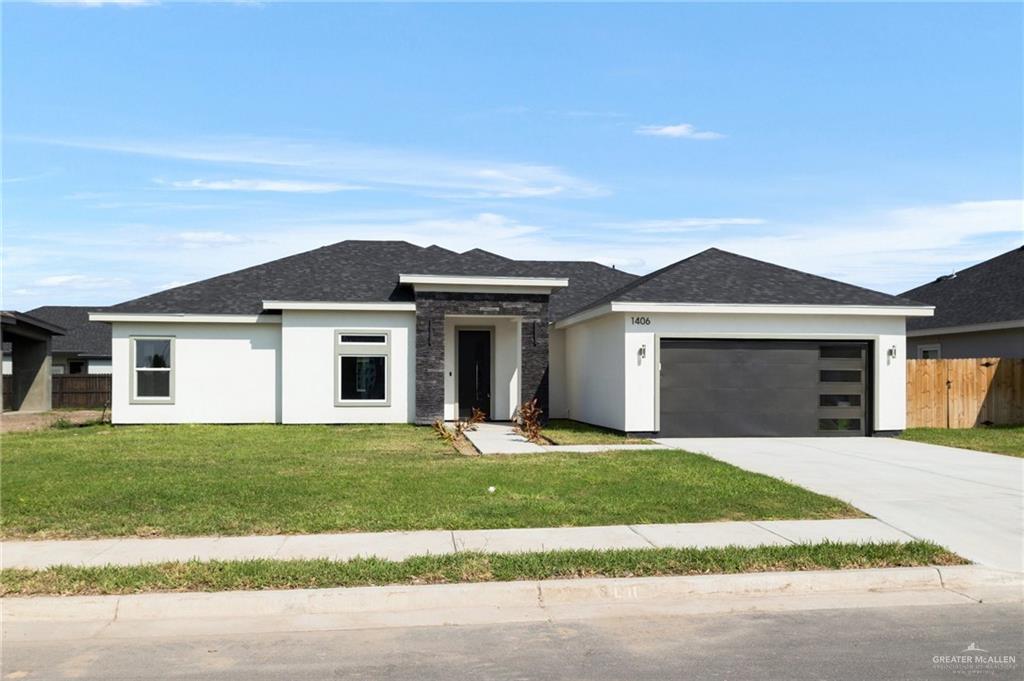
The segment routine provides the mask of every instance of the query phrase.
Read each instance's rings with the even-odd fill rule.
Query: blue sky
[[[895,293],[1023,243],[1022,14],[1021,5],[493,5],[213,4],[70,2],[3,5],[3,307],[22,310],[45,304],[108,304],[348,238],[398,238],[460,250],[481,247],[514,257],[597,260],[641,273],[713,246]]]

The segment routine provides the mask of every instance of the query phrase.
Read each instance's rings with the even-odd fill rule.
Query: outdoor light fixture
[[[892,345],[887,351],[887,356],[891,359],[895,359],[897,355],[897,349],[896,345]]]
[[[644,359],[646,356],[646,345],[641,345],[638,350],[638,359]]]

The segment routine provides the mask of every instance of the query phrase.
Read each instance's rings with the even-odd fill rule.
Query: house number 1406
[[[649,317],[634,317],[630,317],[633,325],[650,325],[651,321]]]

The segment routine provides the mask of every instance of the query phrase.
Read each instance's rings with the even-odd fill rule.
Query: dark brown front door
[[[458,401],[460,418],[469,418],[474,407],[490,416],[491,386],[491,336],[488,330],[458,330]]]

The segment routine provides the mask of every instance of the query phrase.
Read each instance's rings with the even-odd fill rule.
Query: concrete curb
[[[162,593],[113,596],[4,598],[1,602],[5,627],[4,637],[13,640],[44,640],[101,637],[141,637],[188,632],[196,633],[316,630],[579,619],[607,616],[726,612],[740,610],[812,609],[903,604],[953,604],[985,601],[1024,602],[1023,576],[976,566],[934,567],[614,579],[583,579],[464,584],[198,593]]]

